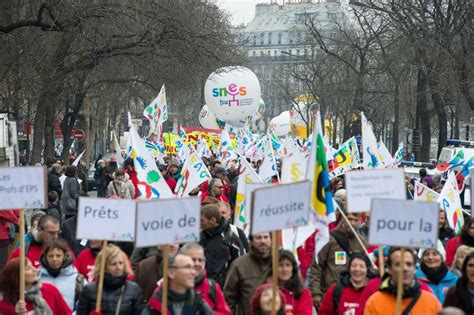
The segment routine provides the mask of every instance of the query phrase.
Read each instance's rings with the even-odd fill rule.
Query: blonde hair
[[[128,263],[126,254],[118,247],[117,246],[112,244],[108,244],[106,248],[101,250],[97,256],[95,261],[94,270],[94,275],[96,279],[98,278],[100,270],[100,263],[105,254],[105,268],[107,268],[107,265],[114,259],[118,256],[121,255],[124,261],[124,272],[125,274],[133,276],[133,272],[130,267],[129,263]]]
[[[474,252],[474,248],[464,245],[460,245],[457,249],[454,258],[452,267],[457,269],[460,270],[462,269],[462,263],[461,266],[457,266],[457,261],[459,256],[464,252],[464,254],[466,257],[469,253]]]

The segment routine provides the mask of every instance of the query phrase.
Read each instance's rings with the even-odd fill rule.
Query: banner
[[[448,222],[450,227],[454,230],[455,234],[459,234],[464,224],[464,220],[462,212],[462,207],[460,198],[458,190],[458,186],[454,172],[450,172],[448,176],[447,180],[439,196],[438,201],[443,209],[446,211]]]
[[[192,151],[182,167],[180,184],[177,188],[177,197],[187,197],[191,191],[202,183],[212,178],[212,177],[202,160],[195,151]]]

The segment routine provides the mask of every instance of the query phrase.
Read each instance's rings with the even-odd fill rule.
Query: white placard
[[[400,168],[401,169],[386,169],[376,170],[354,171],[347,172],[345,178],[346,182],[347,198],[348,212],[359,212],[370,211],[371,201],[373,198],[394,199],[406,200],[405,175],[404,170]]]
[[[277,185],[270,187],[256,189],[253,193],[252,219],[251,226],[252,234],[256,234],[264,232],[276,231],[294,227],[304,226],[308,224],[310,207],[311,185],[311,181],[303,181],[294,183]]]
[[[77,218],[77,228],[76,239],[84,239],[101,240],[116,241],[133,242],[135,238],[135,230],[136,202],[132,200],[124,199],[88,198],[80,197]]]
[[[407,200],[377,199],[373,199],[370,221],[369,232],[369,243],[375,245],[382,245],[417,248],[432,248],[436,246],[438,233],[439,207],[439,203]]]
[[[192,198],[165,199],[139,202],[137,206],[136,237],[136,247],[147,247],[165,244],[193,242],[199,240],[200,226],[200,198]]]
[[[0,209],[30,209],[47,208],[46,169],[43,167],[15,167],[11,168],[0,168]]]

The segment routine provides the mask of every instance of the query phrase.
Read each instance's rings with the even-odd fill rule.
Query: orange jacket
[[[395,315],[396,309],[396,297],[387,292],[378,291],[371,296],[367,302],[364,311],[364,315]],[[411,315],[436,315],[442,308],[441,304],[433,294],[426,291],[421,291],[421,294],[417,302],[409,313]],[[412,299],[408,298],[402,300],[402,311],[406,308]]]

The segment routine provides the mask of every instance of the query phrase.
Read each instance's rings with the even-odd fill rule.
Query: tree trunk
[[[84,132],[84,137],[82,141],[83,145],[83,149],[87,151],[82,158],[85,164],[89,167],[90,159],[93,153],[92,150],[92,143],[94,139],[94,134],[91,127],[91,113],[92,101],[90,97],[85,97],[84,102],[82,109],[81,121],[82,123],[82,129]]]
[[[427,78],[430,86],[431,96],[435,109],[438,119],[439,130],[437,155],[436,158],[438,157],[440,153],[442,148],[446,145],[447,135],[448,118],[445,109],[445,103],[440,93],[440,86],[439,71],[440,71],[439,67],[436,63],[432,68],[428,68],[428,73]]]
[[[44,130],[45,144],[44,157],[45,161],[49,159],[49,158],[53,158],[55,157],[55,153],[54,149],[55,145],[54,140],[55,135],[54,116],[54,109],[51,103],[47,108],[46,110],[45,119],[45,126]],[[56,99],[52,101],[55,103]]]
[[[392,133],[392,153],[394,153],[398,150],[399,140],[400,117],[400,90],[398,82],[395,84],[394,91],[394,119]]]
[[[421,132],[420,138],[421,144],[419,150],[415,150],[415,160],[420,161],[429,161],[429,154],[431,143],[431,133],[430,114],[427,107],[426,90],[426,75],[420,67],[418,70],[417,83],[416,108],[416,118],[415,129],[419,133],[421,129]]]

